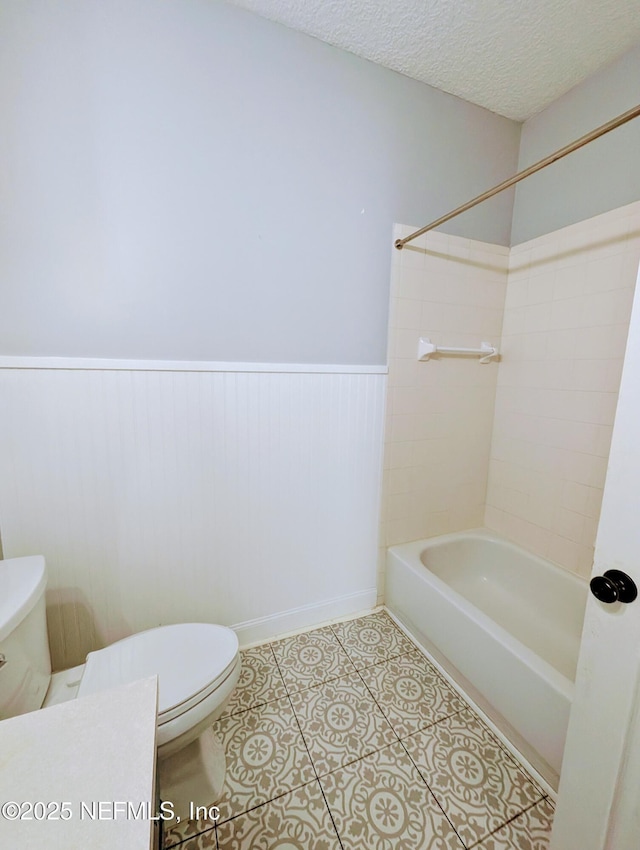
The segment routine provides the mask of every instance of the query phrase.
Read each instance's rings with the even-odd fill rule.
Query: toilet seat
[[[159,686],[158,705],[158,723],[160,727],[176,719],[207,698],[220,688],[236,668],[239,648],[237,637],[231,629],[219,625],[187,623],[154,628],[123,639],[103,649],[88,654],[78,693],[80,697],[157,674]]]

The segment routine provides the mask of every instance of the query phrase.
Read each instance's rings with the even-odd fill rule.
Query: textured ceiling
[[[515,120],[526,120],[577,83],[640,42],[640,0],[232,0],[235,4],[274,20]]]

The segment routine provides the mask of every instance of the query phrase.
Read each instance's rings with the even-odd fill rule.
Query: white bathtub
[[[386,606],[426,648],[435,648],[454,679],[471,684],[492,710],[487,712],[500,727],[502,718],[508,722],[502,729],[509,738],[510,726],[532,749],[524,753],[553,785],[559,775],[573,693],[575,672],[587,594],[587,583],[556,566],[483,529],[478,529],[390,547],[387,559]],[[518,739],[513,742],[520,750],[522,742]]]

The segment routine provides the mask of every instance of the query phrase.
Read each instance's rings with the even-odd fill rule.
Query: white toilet
[[[0,561],[0,720],[157,674],[159,685],[157,746],[161,798],[174,803],[175,813],[185,818],[190,801],[204,805],[214,803],[219,797],[224,779],[224,754],[211,728],[212,723],[220,716],[234,689],[240,670],[239,646],[235,633],[229,628],[208,624],[183,624],[158,627],[134,635],[88,655],[85,664],[52,675],[46,624],[45,598],[46,568],[44,556],[30,556]]]

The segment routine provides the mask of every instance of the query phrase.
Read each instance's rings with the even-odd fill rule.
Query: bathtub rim
[[[396,557],[416,576],[431,583],[436,590],[480,628],[494,636],[513,651],[520,661],[535,673],[547,680],[552,688],[572,702],[575,694],[575,683],[559,671],[543,658],[528,647],[506,629],[470,602],[434,573],[423,563],[420,556],[432,544],[438,542],[446,543],[465,539],[472,540],[480,538],[491,541],[523,553],[546,569],[550,568],[578,583],[585,581],[550,561],[534,554],[485,527],[459,531],[387,547],[387,557]]]

